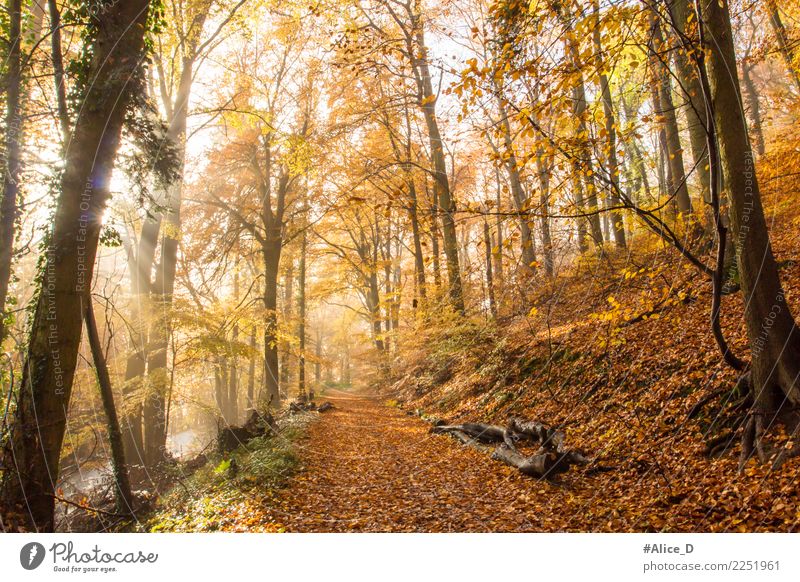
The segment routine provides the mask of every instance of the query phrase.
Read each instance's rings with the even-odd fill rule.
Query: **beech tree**
[[[166,441],[166,418],[168,343],[170,323],[170,310],[174,291],[180,227],[180,213],[187,134],[187,120],[193,83],[199,66],[219,44],[221,35],[247,0],[242,0],[225,7],[216,0],[196,0],[178,6],[172,15],[173,21],[169,36],[164,34],[158,37],[155,67],[157,74],[157,94],[165,120],[164,147],[173,149],[178,163],[177,171],[166,183],[160,184],[142,225],[135,252],[131,252],[131,285],[134,297],[132,319],[132,349],[127,362],[125,382],[127,400],[124,427],[128,456],[151,466],[163,460]],[[209,22],[209,15],[217,16],[218,22]],[[160,245],[160,263],[155,262]]]
[[[718,137],[721,166],[730,189],[732,235],[736,246],[742,293],[745,300],[745,320],[752,359],[749,386],[753,406],[743,437],[742,459],[746,461],[754,448],[762,462],[768,458],[761,440],[765,430],[777,419],[787,423],[793,432],[798,425],[797,412],[793,409],[800,401],[800,334],[783,290],[767,227],[754,161],[754,155],[749,138],[738,78],[729,72],[736,69],[736,63],[728,2],[700,0],[697,5],[704,32],[701,42],[708,48],[707,71],[711,91],[707,103],[713,114],[715,132]]]
[[[50,532],[54,525],[54,494],[80,341],[83,318],[88,301],[103,214],[109,197],[109,185],[124,120],[132,100],[132,90],[141,86],[145,33],[150,15],[150,1],[132,0],[128,2],[115,2],[89,18],[85,65],[77,92],[83,106],[75,118],[72,136],[65,154],[63,173],[59,181],[58,203],[47,245],[41,285],[35,311],[11,439],[15,473],[4,481],[3,496],[7,505],[25,508],[32,528]]]

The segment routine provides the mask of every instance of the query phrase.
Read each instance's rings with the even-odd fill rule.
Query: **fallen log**
[[[527,457],[504,443],[495,449],[492,455],[492,459],[501,461],[516,468],[524,475],[540,478],[548,478],[568,471],[573,464],[583,465],[588,464],[588,460],[581,454],[573,451],[569,451],[561,453],[540,449],[536,454]]]
[[[219,430],[217,440],[218,451],[223,454],[229,452],[250,441],[255,436],[246,427],[224,427]]]
[[[303,411],[307,411],[316,410],[317,408],[313,402],[309,403],[301,401],[294,401],[290,403],[289,408],[290,413],[295,414]]]
[[[188,476],[192,474],[205,465],[208,461],[208,457],[203,453],[201,453],[195,457],[184,464],[183,469],[183,473]]]
[[[335,407],[333,403],[329,402],[326,402],[319,406],[318,411],[318,412],[323,413],[332,409]]]
[[[472,446],[481,446],[479,442],[474,438],[460,431],[451,431],[446,434],[448,434],[465,445]]]
[[[495,449],[491,456],[492,460],[497,460],[505,463],[518,469],[522,474],[538,478],[547,477],[568,470],[569,466],[559,468],[558,455],[554,453],[541,453],[526,457],[516,450],[511,448],[504,443]]]
[[[564,446],[565,433],[561,430],[550,428],[537,421],[525,421],[512,417],[509,421],[507,430],[511,433],[517,435],[521,435],[535,442],[539,442],[544,448],[562,451]]]
[[[257,410],[252,410],[245,424],[239,427],[235,426],[222,427],[218,430],[217,441],[217,447],[220,453],[224,454],[231,451],[255,438],[269,434],[273,434],[277,432],[277,426],[274,419],[270,413],[263,415],[259,414]]]
[[[430,432],[436,434],[443,434],[462,433],[482,443],[495,443],[504,442],[506,433],[506,429],[499,426],[476,423],[466,423],[458,425],[454,425],[434,426]]]
[[[568,471],[572,465],[585,465],[590,463],[582,453],[564,448],[565,433],[561,430],[548,427],[539,421],[527,421],[512,417],[505,428],[499,426],[479,423],[466,423],[455,425],[434,426],[429,431],[434,434],[447,434],[468,445],[484,444],[499,444],[491,454],[491,458],[505,463],[516,468],[525,475],[540,478],[546,478]],[[519,451],[518,444],[539,444],[536,454],[528,456]]]
[[[562,431],[550,428],[537,421],[527,421],[511,418],[506,428],[495,425],[476,423],[468,423],[453,425],[436,426],[430,431],[435,434],[460,432],[484,443],[504,443],[511,448],[515,448],[515,443],[523,441],[538,443],[549,449],[562,450],[565,435]]]

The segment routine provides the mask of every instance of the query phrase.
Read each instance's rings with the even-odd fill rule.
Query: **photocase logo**
[[[23,568],[27,570],[33,570],[40,566],[45,557],[45,549],[43,545],[37,542],[30,542],[23,546],[20,552],[20,562]]]

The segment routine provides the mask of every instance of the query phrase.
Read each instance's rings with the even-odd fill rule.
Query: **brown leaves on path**
[[[546,499],[535,499],[539,487],[553,488],[520,476],[515,471],[491,460],[487,456],[448,437],[428,434],[429,425],[373,398],[339,392],[325,396],[337,406],[313,424],[300,444],[301,468],[278,497],[277,504],[264,508],[264,512],[288,531],[305,532],[343,532],[354,531],[387,532],[536,531],[541,529],[537,519],[537,503],[547,503]]]

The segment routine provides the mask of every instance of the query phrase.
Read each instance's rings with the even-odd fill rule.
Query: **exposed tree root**
[[[703,453],[706,456],[712,458],[720,455],[730,447],[736,440],[736,435],[734,430],[729,430],[706,441]]]
[[[504,441],[505,429],[499,426],[476,423],[464,423],[466,424],[437,426],[430,430],[435,434],[454,433],[462,433],[481,443],[495,443]]]
[[[747,411],[741,438],[741,450],[739,460],[739,472],[741,473],[749,460],[754,456],[762,463],[772,462],[772,469],[778,469],[788,460],[800,455],[800,445],[792,443],[800,431],[800,416],[786,394],[777,386],[756,392],[749,373],[743,375],[740,381],[747,391]],[[770,450],[764,443],[765,434],[776,424],[781,424],[787,428],[790,438],[785,447]]]
[[[750,372],[748,371],[741,375],[732,389],[724,388],[720,388],[701,398],[690,410],[687,414],[687,419],[691,420],[697,417],[700,413],[708,404],[716,399],[723,394],[727,394],[729,398],[741,395],[742,399],[746,400],[749,406],[750,400],[749,396],[750,386]],[[740,402],[733,406],[735,408],[743,402]]]
[[[569,470],[572,465],[585,465],[590,462],[579,452],[565,449],[564,444],[565,435],[562,431],[548,427],[538,421],[528,421],[512,418],[506,427],[477,423],[467,423],[456,425],[443,425],[432,427],[431,432],[435,434],[448,434],[466,444],[499,444],[490,455],[492,459],[501,461],[516,468],[523,474],[538,478],[549,478]],[[535,453],[529,456],[524,455],[517,447],[522,443],[539,445]]]

